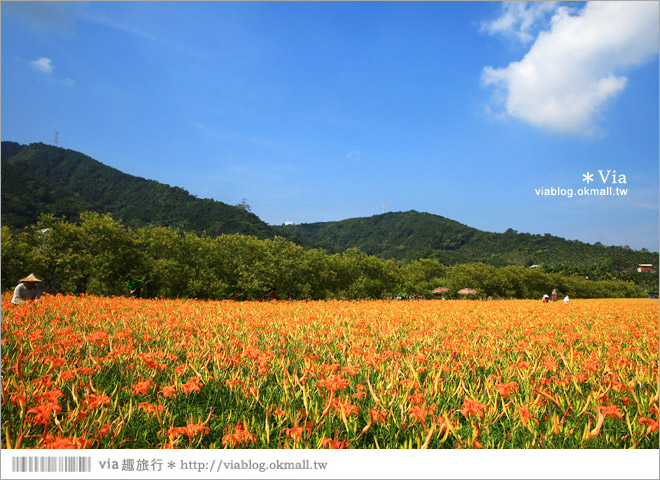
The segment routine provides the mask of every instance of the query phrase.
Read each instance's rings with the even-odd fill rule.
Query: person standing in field
[[[139,298],[141,293],[142,284],[143,284],[142,280],[128,280],[127,284],[129,291],[130,296],[134,298]]]
[[[20,282],[15,288],[13,297],[11,301],[14,304],[19,304],[29,300],[36,300],[42,295],[36,284],[42,281],[32,274],[18,281]]]
[[[551,301],[556,302],[558,298],[557,297],[557,289],[553,289],[552,293],[551,294]]]

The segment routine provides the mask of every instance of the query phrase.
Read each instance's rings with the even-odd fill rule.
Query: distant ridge
[[[245,209],[209,199],[201,199],[189,194],[186,190],[124,173],[78,152],[34,142],[28,146],[2,141],[2,224],[14,227],[22,227],[34,224],[41,213],[49,213],[75,220],[81,212],[90,211],[108,213],[128,226],[135,227],[150,225],[176,227],[199,234],[205,232],[212,236],[234,233],[248,234],[261,238],[269,238],[275,235],[273,228]]]
[[[370,255],[406,261],[424,258],[436,259],[446,264],[481,262],[495,266],[544,264],[564,271],[568,268],[599,267],[611,271],[635,269],[641,263],[658,264],[658,254],[646,251],[635,251],[627,247],[612,247],[569,240],[547,234],[543,235],[523,233],[510,229],[503,233],[495,233],[482,231],[441,216],[412,210],[407,212],[391,212],[363,218],[353,218],[340,221],[278,226],[278,231],[304,245],[324,248],[332,252],[340,252],[350,248],[356,248]]]

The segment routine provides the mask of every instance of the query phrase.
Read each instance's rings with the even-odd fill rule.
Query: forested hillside
[[[635,251],[627,247],[595,245],[565,239],[547,234],[539,235],[518,232],[510,229],[503,233],[484,232],[438,215],[411,211],[387,213],[364,218],[354,218],[342,221],[279,226],[279,231],[305,245],[322,247],[338,253],[348,248],[357,248],[370,255],[406,261],[422,258],[436,259],[446,264],[482,262],[494,266],[517,265],[530,266],[536,264],[554,270],[575,273],[585,272],[604,273],[629,272],[636,269],[640,263],[652,264],[657,268],[659,254],[646,251]]]
[[[208,199],[197,198],[181,188],[168,186],[155,181],[128,175],[77,152],[40,143],[25,146],[12,142],[2,142],[2,224],[14,227],[22,227],[34,224],[42,213],[66,217],[75,221],[85,211],[109,213],[129,226],[136,227],[150,225],[179,227],[192,232],[214,235],[237,233],[253,235],[259,238],[274,237],[274,230],[255,215],[243,208]]]

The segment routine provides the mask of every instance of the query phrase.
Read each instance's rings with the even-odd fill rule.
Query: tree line
[[[263,239],[241,234],[228,234],[215,237],[200,235],[172,227],[128,227],[108,214],[85,212],[77,223],[51,215],[42,215],[35,225],[21,229],[2,226],[2,261],[1,276],[3,291],[13,288],[19,279],[32,272],[42,279],[42,290],[52,293],[83,293],[99,295],[129,295],[128,282],[140,280],[142,297],[263,300],[275,295],[281,299],[378,299],[393,298],[403,293],[428,297],[436,287],[448,287],[445,298],[462,298],[458,291],[467,286],[480,292],[472,298],[538,298],[556,288],[559,294],[577,298],[638,297],[647,296],[643,289],[632,282],[588,279],[583,276],[567,276],[519,266],[497,267],[481,263],[445,265],[434,259],[422,259],[406,262],[374,257],[354,248],[338,253],[329,253],[321,248],[305,249],[282,237]]]

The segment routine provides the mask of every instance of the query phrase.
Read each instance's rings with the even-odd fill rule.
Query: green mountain
[[[227,233],[240,233],[268,239],[275,235],[275,230],[246,209],[214,200],[197,198],[181,188],[169,186],[155,181],[129,175],[101,163],[81,153],[40,143],[26,145],[2,141],[1,186],[2,224],[12,227],[22,227],[35,224],[40,214],[48,213],[76,220],[81,212],[88,211],[111,214],[128,226],[137,227],[152,225],[177,227],[200,234],[204,232],[212,236]]]
[[[207,199],[199,199],[181,188],[125,174],[78,152],[38,143],[26,146],[13,142],[2,142],[2,224],[12,227],[22,227],[35,224],[40,213],[49,213],[75,221],[82,211],[109,213],[129,228],[150,225],[176,227],[199,234],[205,232],[211,236],[227,233],[240,233],[268,239],[278,234],[307,248],[321,247],[332,253],[356,248],[370,255],[407,262],[422,258],[435,259],[445,264],[482,263],[494,266],[518,265],[529,266],[540,264],[546,271],[608,278],[622,278],[621,273],[632,275],[639,264],[651,264],[658,270],[658,254],[644,250],[636,252],[628,247],[612,247],[567,240],[556,236],[521,233],[511,229],[503,233],[485,232],[438,215],[413,211],[387,213],[365,218],[353,218],[340,221],[280,226],[269,226],[245,208]],[[657,274],[641,274],[649,277],[648,282],[657,283]]]
[[[597,243],[593,245],[549,235],[538,235],[523,233],[510,229],[503,233],[485,232],[438,215],[413,211],[404,212],[392,212],[364,218],[354,218],[341,221],[278,226],[278,231],[304,245],[324,248],[332,252],[340,252],[350,248],[357,248],[370,255],[407,261],[423,258],[436,259],[446,264],[483,262],[494,266],[542,264],[546,268],[564,271],[573,269],[577,272],[584,268],[601,268],[607,271],[633,270],[641,263],[651,263],[657,268],[659,254],[646,251],[635,251],[627,247],[607,247]]]

